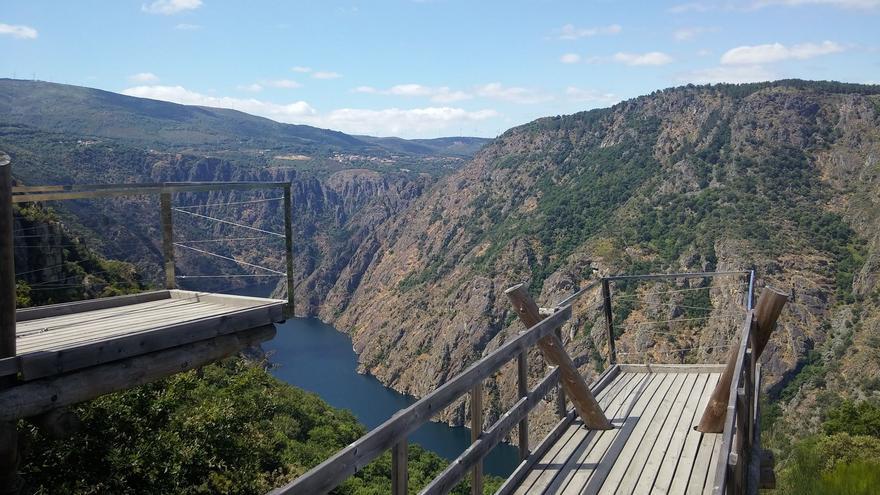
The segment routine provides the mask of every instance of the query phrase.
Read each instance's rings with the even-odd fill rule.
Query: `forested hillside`
[[[367,256],[355,256],[330,294],[321,315],[352,334],[363,368],[396,388],[420,396],[520,330],[501,291],[514,283],[526,281],[540,304],[548,305],[598,275],[656,271],[757,270],[759,288],[768,283],[790,291],[791,300],[764,356],[764,386],[772,401],[768,430],[789,438],[818,430],[829,410],[844,399],[878,401],[877,365],[880,361],[878,282],[880,258],[880,87],[783,80],[777,83],[673,88],[621,103],[611,108],[543,119],[509,130],[480,152],[470,164],[441,181],[378,231]],[[740,294],[706,291],[700,302],[678,297],[648,311],[619,306],[614,317],[620,333],[619,350],[635,359],[674,362],[720,361],[737,325],[725,317]],[[565,328],[567,345],[590,376],[601,363],[604,350],[603,320],[597,292],[576,304],[574,321]],[[706,325],[666,329],[667,338],[639,323],[687,314],[689,307],[707,307]],[[516,391],[511,371],[490,386],[493,404],[509,404]],[[651,287],[621,288],[647,308]],[[462,421],[464,408],[449,411],[449,420]],[[538,357],[532,364],[535,375],[541,367]],[[669,353],[682,347],[693,351]]]

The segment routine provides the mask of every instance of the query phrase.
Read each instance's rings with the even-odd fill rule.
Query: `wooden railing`
[[[407,440],[409,435],[466,394],[470,393],[472,444],[441,473],[421,490],[421,494],[444,494],[450,492],[470,471],[472,478],[471,493],[482,493],[482,460],[495,446],[499,444],[560,381],[560,369],[554,368],[529,390],[523,365],[526,352],[541,339],[555,333],[571,316],[571,305],[562,308],[511,340],[420,400],[396,414],[384,423],[311,470],[290,483],[271,492],[273,494],[320,494],[332,490],[388,450],[392,449],[392,494],[399,495],[408,493],[407,466]],[[484,430],[482,423],[482,383],[515,358],[521,359],[518,372],[519,389],[528,391],[493,424]],[[520,431],[521,457],[528,456],[528,430]]]
[[[714,474],[715,485],[713,491],[714,495],[757,493],[756,466],[760,465],[760,451],[759,412],[758,403],[760,387],[760,368],[757,364],[755,335],[756,323],[754,311],[749,311],[743,326],[733,375],[729,391],[729,395],[720,451],[720,461]]]

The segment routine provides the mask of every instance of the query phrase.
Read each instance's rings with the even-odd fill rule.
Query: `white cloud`
[[[563,40],[574,40],[587,37],[592,37],[602,35],[616,35],[622,31],[622,27],[617,24],[613,24],[606,26],[586,28],[579,28],[571,24],[566,24],[555,33],[555,38]]]
[[[342,75],[336,72],[328,71],[317,71],[312,73],[312,77],[316,79],[336,79],[342,77]]]
[[[713,5],[703,2],[691,2],[689,3],[679,4],[672,7],[668,9],[669,12],[678,14],[691,12],[695,12],[699,13],[703,12],[707,12],[714,9]]]
[[[287,104],[278,104],[250,98],[246,99],[231,97],[216,97],[188,90],[181,86],[169,86],[154,85],[150,86],[138,86],[126,89],[121,92],[126,95],[173,102],[182,104],[233,109],[286,122],[315,115],[317,111],[304,101],[299,101]]]
[[[149,4],[142,4],[142,11],[153,14],[172,15],[185,11],[198,9],[202,4],[202,0],[156,0]]]
[[[263,84],[274,88],[287,89],[295,89],[303,86],[298,82],[294,80],[286,79],[278,79],[276,80],[271,80],[263,81]]]
[[[742,66],[724,66],[697,70],[680,75],[678,79],[682,82],[698,84],[729,83],[738,83],[759,82],[773,80],[778,78],[777,74],[760,65],[746,65]]]
[[[143,72],[135,74],[129,76],[128,79],[133,82],[140,83],[154,83],[159,81],[159,77],[154,74],[150,72]]]
[[[174,29],[184,31],[194,31],[202,29],[202,26],[197,24],[182,23],[178,23],[180,24],[175,25]]]
[[[617,62],[632,66],[656,66],[668,64],[672,62],[673,58],[667,54],[655,51],[642,54],[619,52],[613,56],[613,60]]]
[[[450,103],[473,98],[473,95],[463,91],[453,90],[446,86],[434,87],[411,83],[409,84],[399,84],[387,89],[379,89],[369,86],[358,86],[351,91],[358,93],[377,94],[411,97],[428,97],[431,101],[439,103]]]
[[[673,32],[673,38],[677,41],[691,41],[700,35],[706,33],[716,31],[712,28],[698,27],[690,27],[688,28],[682,28],[678,29]]]
[[[294,72],[303,73],[308,73],[312,71],[312,68],[308,67],[300,66],[295,66],[290,69]]]
[[[862,9],[866,10],[880,8],[880,0],[757,0],[753,6],[759,8],[775,5],[786,6],[821,5],[851,9]]]
[[[206,95],[178,86],[139,86],[126,89],[122,93],[131,96],[149,98],[184,104],[233,109],[287,123],[307,124],[355,134],[366,134],[387,136],[420,137],[434,136],[445,131],[458,130],[461,126],[499,116],[495,110],[488,109],[469,111],[460,108],[442,107],[431,107],[408,109],[391,108],[378,110],[346,108],[333,110],[324,114],[318,112],[305,101],[281,104],[250,98],[221,97]]]
[[[14,38],[21,39],[35,39],[39,36],[37,30],[31,27],[23,25],[12,25],[0,23],[0,35],[8,35]]]
[[[573,64],[578,63],[581,59],[580,55],[573,53],[566,53],[560,57],[560,62],[567,64]]]
[[[819,44],[809,43],[794,45],[790,47],[777,43],[760,45],[736,47],[724,53],[721,58],[721,63],[729,65],[735,64],[740,65],[746,65],[763,64],[793,59],[801,60],[844,51],[844,47],[836,42],[825,41]]]
[[[565,94],[569,101],[581,103],[593,103],[599,105],[609,105],[620,101],[619,97],[613,93],[603,92],[591,89],[584,89],[573,86],[566,87]]]
[[[522,104],[533,104],[553,100],[552,96],[531,89],[520,87],[506,87],[501,84],[496,82],[483,85],[476,88],[475,93],[479,96]]]
[[[461,108],[443,107],[425,107],[427,108],[404,109],[394,108],[375,110],[346,108],[334,110],[325,115],[310,120],[309,123],[353,134],[365,134],[385,136],[401,136],[406,137],[436,135],[440,132],[451,130],[457,131],[461,126],[499,116],[495,110],[487,109],[475,111],[467,111]]]
[[[242,91],[255,92],[259,92],[263,90],[263,86],[258,83],[251,83],[253,84],[240,85],[235,88]]]

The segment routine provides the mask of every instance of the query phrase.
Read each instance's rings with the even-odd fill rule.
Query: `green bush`
[[[351,413],[331,408],[316,395],[297,389],[276,379],[262,367],[236,358],[150,384],[83,403],[74,409],[82,422],[82,429],[66,440],[52,440],[24,421],[19,424],[25,450],[21,471],[26,483],[25,493],[106,494],[263,494],[307,471],[366,432]],[[341,494],[377,494],[390,492],[390,456],[388,452],[333,492]],[[445,460],[417,446],[411,446],[409,456],[411,487],[417,490],[447,466]],[[499,487],[500,479],[489,477],[487,491]],[[467,482],[458,487],[455,493],[467,493]]]

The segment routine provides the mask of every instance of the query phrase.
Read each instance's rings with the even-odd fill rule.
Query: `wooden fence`
[[[509,434],[560,381],[560,369],[555,367],[545,375],[535,387],[528,389],[525,372],[518,373],[520,389],[529,390],[493,424],[483,430],[481,409],[483,381],[498,372],[501,367],[515,358],[522,356],[541,339],[552,334],[571,317],[571,306],[565,306],[508,342],[408,408],[400,411],[384,423],[297,479],[271,492],[276,495],[325,493],[331,490],[388,450],[392,449],[392,494],[399,495],[408,493],[406,452],[408,436],[431,419],[435,415],[466,394],[470,393],[472,444],[419,493],[426,494],[446,494],[470,472],[472,476],[472,493],[482,493],[482,459]],[[528,444],[527,429],[520,432],[520,446]],[[521,451],[521,456],[528,456],[528,452]]]
[[[714,495],[757,493],[758,484],[757,473],[760,463],[759,399],[760,385],[760,367],[757,363],[755,335],[756,323],[754,311],[749,311],[743,326],[730,388],[720,453],[721,460],[714,475],[715,483],[713,491]]]

